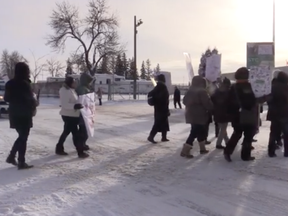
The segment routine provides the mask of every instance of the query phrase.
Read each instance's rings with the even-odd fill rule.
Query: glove
[[[79,103],[77,104],[75,104],[74,107],[75,110],[78,110],[83,108],[83,105]]]

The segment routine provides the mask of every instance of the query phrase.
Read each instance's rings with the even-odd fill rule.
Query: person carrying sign
[[[80,77],[80,81],[79,84],[76,89],[76,94],[77,92],[78,96],[84,95],[93,92],[90,87],[93,80],[94,80],[93,77],[86,73],[82,73]],[[82,144],[83,142],[83,147],[85,151],[88,151],[90,148],[86,143],[88,139],[88,135],[84,120],[82,114],[80,114],[79,131],[81,139]]]

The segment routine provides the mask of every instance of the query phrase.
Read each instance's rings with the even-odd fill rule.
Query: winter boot
[[[29,169],[35,167],[33,165],[29,165],[26,163],[20,163],[19,161],[18,166],[18,170],[20,170]]]
[[[154,138],[150,136],[146,139],[153,144],[157,144],[157,143],[154,139]]]
[[[6,163],[11,164],[15,166],[19,165],[18,164],[14,156],[13,158],[11,155],[9,155],[6,160]]]
[[[206,144],[204,140],[203,142],[199,142],[200,152],[200,154],[206,154],[210,151],[206,150],[205,144]]]
[[[204,142],[205,145],[210,145],[212,143],[210,141],[206,140]]]
[[[232,162],[231,155],[224,153],[224,159],[228,162]]]
[[[183,147],[180,154],[181,157],[192,158],[194,157],[192,156],[194,155],[190,154],[191,149],[192,151],[192,146],[187,144],[183,144]]]
[[[69,154],[65,152],[63,147],[61,147],[57,145],[56,144],[55,154],[58,155],[62,156],[66,156]]]
[[[162,132],[162,137],[161,141],[164,142],[168,142],[171,140],[167,139],[167,131],[163,131],[165,132]]]
[[[90,149],[90,147],[86,144],[83,145],[83,150],[85,151],[89,151]]]
[[[89,154],[88,154],[83,151],[82,152],[78,152],[78,157],[82,159],[88,158],[89,156]]]

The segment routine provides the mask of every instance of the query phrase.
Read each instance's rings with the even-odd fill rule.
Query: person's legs
[[[268,156],[271,157],[275,157],[277,156],[275,152],[276,150],[276,142],[279,137],[280,134],[282,130],[281,125],[276,121],[271,121],[270,128],[269,140],[268,147]]]
[[[182,109],[181,101],[179,100],[178,99],[178,104],[180,109]]]
[[[103,99],[99,98],[99,103],[100,107],[102,104],[102,100]]]
[[[200,152],[200,154],[206,154],[210,151],[206,150],[205,143],[206,145],[207,133],[207,129],[206,125],[199,125],[198,127],[197,136],[197,140],[199,144]]]
[[[283,142],[284,146],[284,157],[288,157],[288,122],[283,123],[280,125],[283,127],[281,127],[283,134],[283,138],[284,144]]]
[[[229,162],[233,161],[231,159],[231,155],[232,155],[238,142],[241,138],[243,130],[240,124],[233,124],[233,128],[234,130],[229,140],[226,145],[225,149],[224,150],[224,156],[227,161]]]
[[[64,126],[62,134],[61,134],[57,144],[56,147],[55,153],[58,155],[68,155],[64,150],[64,143],[66,140],[66,139],[70,133],[71,131],[71,117],[66,116],[62,116],[62,119],[64,123]]]
[[[209,120],[205,126],[204,124],[205,132],[205,136],[206,136],[205,140],[205,144],[211,144],[211,142],[207,140],[209,135],[209,128],[210,124]]]
[[[158,131],[158,126],[156,121],[155,121],[149,135],[148,140],[150,142],[154,144],[158,143],[154,140],[154,139]]]
[[[215,137],[217,138],[219,134],[219,125],[216,121],[215,123]]]
[[[243,133],[244,131],[244,137],[241,152],[241,159],[244,161],[250,161],[255,159],[255,157],[251,157],[251,149],[253,138],[254,134],[255,136],[255,131],[252,130],[256,127],[253,125],[242,125]]]
[[[227,129],[228,123],[220,123],[218,124],[219,130],[219,135],[216,142],[216,148],[219,149],[224,149],[224,146],[223,148],[222,143],[222,142],[224,138],[225,144],[229,141],[227,140],[229,140],[227,134]]]
[[[30,131],[30,126],[26,128],[21,128],[17,129],[16,127],[16,130],[18,134],[18,167],[21,168],[27,168],[27,165],[25,159],[26,152],[27,146],[27,142]],[[29,168],[31,168],[30,166]]]
[[[70,123],[70,127],[69,125],[72,135],[73,143],[77,151],[78,155],[78,157],[82,158],[86,158],[90,156],[88,154],[84,152],[84,148],[81,133],[80,135],[78,127],[79,121],[79,120],[80,119],[71,117]]]
[[[86,143],[89,137],[88,138],[88,133],[84,122],[81,122],[79,125],[79,132],[80,140],[79,140],[82,144],[83,145],[83,149],[86,151],[88,151],[90,148]]]
[[[193,125],[191,124],[190,134],[189,135],[187,139],[185,144],[184,144],[180,154],[181,157],[192,158],[193,158],[193,156],[190,152],[193,146],[193,142],[197,134],[198,127],[196,126],[198,125]]]
[[[174,108],[177,109],[177,102],[174,98]]]

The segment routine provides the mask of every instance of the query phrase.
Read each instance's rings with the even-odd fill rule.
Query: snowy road
[[[222,151],[214,149],[215,141],[208,148],[212,151],[208,155],[202,156],[198,155],[198,146],[195,145],[194,154],[195,158],[191,160],[182,159],[179,155],[179,151],[189,132],[189,126],[184,123],[183,111],[179,110],[173,112],[170,119],[171,127],[170,138],[171,142],[152,145],[145,141],[152,124],[152,109],[144,102],[140,103],[116,103],[110,106],[97,107],[96,126],[96,133],[95,138],[89,140],[89,144],[92,148],[90,159],[78,160],[70,136],[66,142],[65,146],[70,155],[66,157],[59,157],[54,155],[54,148],[62,129],[62,123],[58,114],[60,108],[55,105],[41,107],[34,121],[34,126],[29,141],[27,160],[37,167],[30,170],[20,171],[4,163],[9,150],[16,136],[15,132],[8,128],[8,120],[0,120],[0,161],[0,215],[9,216],[183,216],[288,216],[288,159],[282,158],[282,152],[278,152],[278,158],[271,159],[266,156],[266,149],[269,127],[269,123],[263,123],[254,154],[257,159],[253,162],[241,162],[238,149],[233,157],[234,163],[227,163],[223,160]],[[214,138],[214,125],[211,125],[210,138]]]

